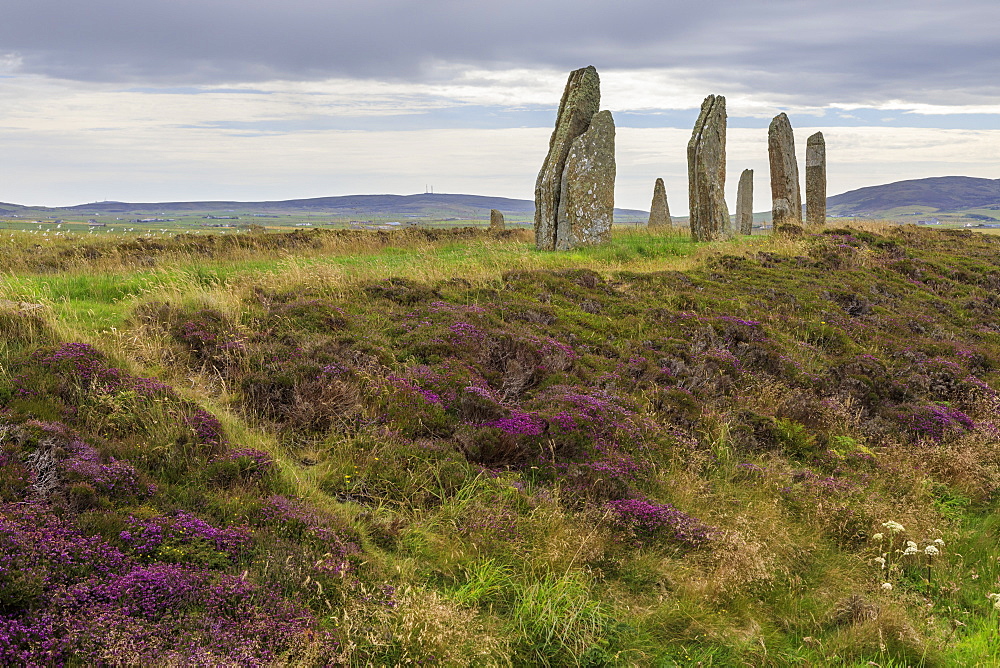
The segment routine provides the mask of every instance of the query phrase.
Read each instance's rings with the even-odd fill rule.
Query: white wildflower
[[[917,548],[917,543],[914,541],[910,540],[905,543],[907,547],[908,548],[912,547],[913,548]]]
[[[933,541],[938,547],[944,547],[945,543],[942,539],[938,538]]]
[[[905,550],[902,553],[903,556],[909,556],[917,553],[918,549],[915,545],[913,546],[907,546]]]
[[[891,532],[891,533],[896,534],[901,532],[905,530],[904,526],[896,522],[891,520],[882,524],[883,527]]]
[[[887,592],[891,591],[893,587],[891,583],[887,582],[886,582],[881,585],[881,589],[886,592]]]
[[[873,561],[878,564],[881,568],[885,568],[886,560],[885,558],[881,557],[876,557]]]
[[[935,556],[939,554],[940,550],[936,546],[932,545],[925,546],[924,553],[928,556]]]
[[[882,533],[877,533],[872,536],[872,540],[878,541],[882,541],[884,537]]]

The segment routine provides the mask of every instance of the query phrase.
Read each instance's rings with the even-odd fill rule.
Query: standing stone
[[[653,196],[648,223],[648,227],[672,226],[672,220],[669,211],[664,182],[662,178],[657,178],[655,182]]]
[[[568,250],[577,246],[598,244],[608,240],[613,222],[614,190],[616,173],[615,152],[615,127],[611,112],[604,109],[594,115],[588,129],[573,141],[565,163],[562,179],[557,221],[556,250]]]
[[[550,139],[549,150],[536,180],[535,193],[535,215],[534,224],[537,248],[541,250],[554,250],[556,245],[558,212],[562,190],[562,179],[567,158],[574,140],[588,130],[594,115],[598,112],[600,103],[600,83],[598,73],[592,65],[570,73],[560,104],[555,127]]]
[[[735,226],[739,233],[745,235],[752,234],[753,212],[752,214],[753,200],[753,169],[745,169],[742,173],[739,181],[735,217]]]
[[[709,95],[704,101],[687,148],[689,189],[690,226],[692,238],[696,241],[709,241],[729,236],[732,232],[729,214],[724,195],[726,171],[726,117],[725,98],[721,96]]]
[[[490,214],[490,231],[505,231],[505,220],[503,214],[499,210],[491,209]]]
[[[807,141],[806,164],[806,222],[811,225],[824,225],[826,221],[826,193],[827,189],[825,140],[822,132],[817,132],[809,137]]]
[[[802,211],[798,169],[795,153],[794,137],[791,125],[785,113],[780,113],[771,122],[768,133],[768,145],[772,202],[772,211],[773,225],[776,227],[782,224],[802,224]]]

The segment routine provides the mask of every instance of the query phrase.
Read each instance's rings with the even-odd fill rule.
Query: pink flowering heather
[[[13,596],[26,606],[35,596],[44,597],[59,586],[92,574],[105,574],[118,569],[125,563],[125,557],[120,551],[97,537],[83,535],[71,522],[52,515],[41,505],[19,504],[0,504],[0,600]]]
[[[199,443],[210,446],[220,446],[226,443],[221,424],[217,418],[210,413],[199,408],[194,410],[195,411],[184,420],[193,431],[196,438]]]
[[[507,417],[482,423],[476,426],[495,428],[507,434],[518,436],[539,436],[544,433],[546,426],[545,420],[533,414],[518,410],[513,410]]]
[[[456,343],[480,343],[485,339],[486,333],[479,327],[475,325],[463,322],[457,322],[449,326],[449,331],[451,332],[453,339]]]
[[[434,404],[442,404],[441,396],[429,390],[424,389],[409,379],[394,375],[390,375],[387,379],[392,387],[401,392],[419,396],[427,403]]]
[[[311,538],[323,543],[324,547],[339,553],[343,556],[359,553],[360,549],[353,539],[343,536],[336,530],[330,527],[328,520],[301,502],[281,495],[274,495],[266,501],[259,515],[262,524],[277,527],[287,534],[304,538]]]
[[[605,505],[612,514],[613,522],[621,529],[629,532],[638,540],[642,542],[652,541],[660,538],[670,540],[684,547],[693,548],[699,547],[710,541],[716,530],[670,504],[658,503],[645,498],[634,498],[610,501]]]
[[[0,504],[0,665],[39,666],[84,665],[218,665],[267,666],[296,653],[307,643],[317,659],[331,660],[338,646],[334,638],[319,628],[315,616],[307,608],[283,599],[280,594],[239,576],[192,565],[159,562],[137,563],[96,536],[84,536],[66,520],[54,517],[45,507],[25,504]],[[239,530],[217,529],[185,513],[144,523],[134,522],[136,537],[125,536],[126,542],[135,541],[141,554],[162,538],[208,540],[221,550],[235,551],[246,545],[247,535]],[[326,571],[337,572],[327,564]]]
[[[908,411],[899,412],[899,418],[906,428],[918,437],[924,437],[936,441],[940,441],[949,434],[975,430],[976,424],[968,415],[958,409],[946,405],[935,404],[913,408]]]
[[[130,518],[130,528],[120,533],[120,538],[142,556],[152,556],[163,544],[183,544],[199,541],[203,541],[234,560],[240,557],[251,545],[250,531],[244,527],[233,527],[219,528],[183,511],[178,511],[172,516],[163,516],[144,521]]]
[[[104,458],[96,449],[80,440],[76,439],[65,448],[72,454],[60,464],[64,474],[70,480],[79,480],[89,483],[99,492],[112,496],[126,496],[147,495],[155,492],[155,486],[142,483],[135,468],[127,462],[110,457]]]
[[[134,568],[107,577],[79,582],[52,599],[47,610],[19,618],[0,615],[0,664],[39,666],[72,664],[99,665],[220,665],[273,666],[280,656],[293,654],[307,642],[312,642],[312,652],[330,660],[338,645],[333,636],[320,630],[314,616],[306,609],[238,576],[215,574],[198,568],[159,563]]]
[[[166,385],[153,379],[132,376],[123,370],[108,365],[106,357],[91,345],[82,343],[63,343],[54,350],[40,350],[33,358],[45,369],[69,377],[76,381],[84,392],[112,393],[124,390],[130,390],[144,396],[151,396],[162,393],[172,394],[172,390]],[[29,388],[21,388],[26,392],[30,392]]]

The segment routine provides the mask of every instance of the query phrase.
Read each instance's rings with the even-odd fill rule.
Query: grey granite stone
[[[826,195],[827,189],[825,140],[822,132],[817,132],[809,137],[807,141],[805,185],[806,189],[806,222],[811,225],[824,225],[826,221]]]
[[[794,137],[791,125],[786,114],[780,113],[771,122],[768,133],[768,144],[773,223],[775,227],[784,224],[801,224],[802,210],[798,168],[795,154]]]
[[[665,186],[662,178],[657,178],[654,185],[654,190],[648,222],[649,227],[671,226],[672,224],[666,193]]]
[[[536,180],[535,193],[535,215],[534,224],[537,247],[542,250],[553,250],[556,244],[559,203],[562,191],[562,181],[566,160],[573,142],[589,128],[593,117],[599,111],[600,99],[600,80],[596,70],[592,65],[570,73],[560,104],[555,127],[550,139],[549,150]]]
[[[606,110],[594,114],[589,128],[574,140],[567,156],[561,182],[561,190],[557,220],[556,250],[566,250],[582,245],[600,244],[608,239],[613,221],[615,179],[616,175],[615,150],[615,127],[611,112]]]
[[[689,187],[690,226],[692,238],[697,241],[709,241],[727,237],[732,234],[732,227],[724,195],[726,171],[726,117],[725,97],[710,95],[703,102],[700,113],[687,148]]]

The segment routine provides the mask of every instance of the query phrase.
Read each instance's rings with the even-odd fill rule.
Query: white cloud
[[[474,105],[502,109],[555,108],[567,75],[552,69],[454,70],[441,66],[434,80],[420,83],[353,79],[269,82],[174,89],[124,89],[119,85],[70,82],[23,75],[0,79],[0,95],[5,102],[0,127],[4,158],[0,180],[0,201],[55,205],[76,204],[105,198],[125,200],[276,199],[362,193],[413,193],[432,183],[438,192],[463,192],[531,199],[536,174],[546,149],[551,126],[473,129],[434,115]],[[790,107],[801,160],[808,134],[823,129],[828,145],[830,194],[896,180],[953,174],[997,178],[1000,130],[957,130],[903,127],[818,127],[824,107]],[[622,128],[618,130],[618,205],[630,208],[648,208],[654,178],[665,178],[672,213],[686,213],[686,149],[690,128]],[[711,82],[692,71],[660,69],[602,71],[604,106],[616,110],[691,110],[691,120]],[[739,173],[745,168],[755,169],[757,211],[769,208],[765,120],[776,112],[780,99],[739,89],[726,95],[730,115],[761,118],[760,129],[729,129],[729,199],[733,202]],[[935,118],[947,107],[894,101],[879,108]],[[396,118],[417,113],[429,119],[427,129],[399,130]],[[873,107],[854,104],[827,107],[840,117]],[[369,131],[351,130],[358,118],[379,120]],[[959,109],[1000,114],[1000,107],[965,105]],[[902,114],[896,122],[905,126],[909,114]]]
[[[873,105],[849,104],[831,104],[829,108],[850,111],[865,109],[874,109],[884,111],[900,111],[913,114],[935,116],[958,114],[1000,114],[1000,104],[930,104],[900,100],[892,100],[887,102]]]
[[[21,56],[15,53],[8,53],[4,54],[0,53],[0,74],[12,74],[18,71],[21,67],[23,63]]]
[[[157,128],[136,125],[117,130],[36,134],[0,129],[0,141],[7,147],[7,164],[18,165],[0,181],[0,201],[65,205],[107,198],[131,201],[218,199],[260,200],[362,193],[415,193],[432,184],[437,192],[459,192],[531,199],[536,174],[547,148],[549,128],[474,129],[352,132],[332,131],[249,136],[200,128],[174,128],[166,139]],[[799,128],[795,130],[801,171],[807,135],[822,129],[828,145],[829,194],[890,181],[953,174],[997,178],[995,156],[1000,154],[1000,130],[979,131],[912,128]],[[630,208],[648,208],[654,178],[665,178],[672,212],[683,216],[687,211],[686,148],[689,131],[674,128],[650,129],[619,128],[617,205]],[[755,169],[755,210],[769,209],[766,136],[765,129],[729,129],[727,198],[733,203],[739,173],[745,168]]]
[[[822,131],[827,145],[828,171],[828,193],[832,195],[862,187],[930,176],[961,175],[995,179],[1000,177],[996,156],[1000,154],[1000,130],[953,130],[916,128],[851,127],[798,127],[794,129],[801,181],[804,188],[804,163],[806,139],[815,132]],[[618,131],[618,172],[617,201],[623,206],[648,209],[655,177],[664,177],[672,214],[687,215],[687,195],[686,145],[691,133],[677,129],[641,129],[623,128]],[[734,210],[737,183],[743,169],[754,169],[754,211],[770,210],[770,197],[766,129],[731,129],[727,133],[727,201]]]

